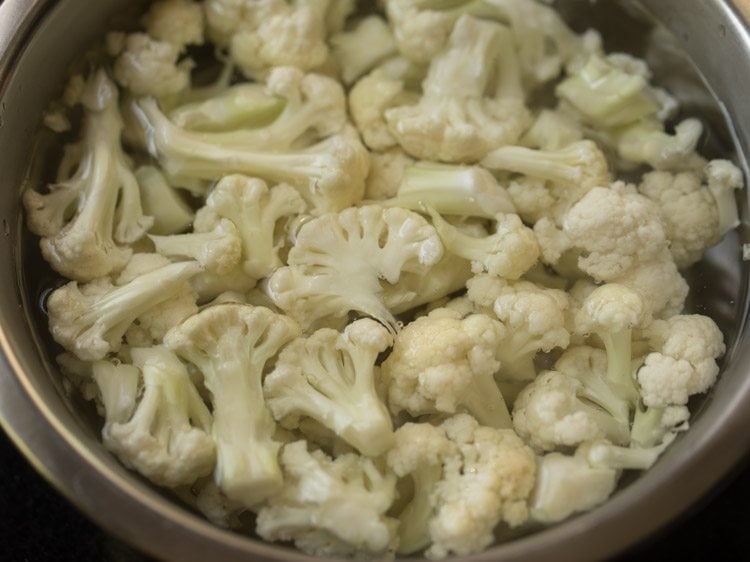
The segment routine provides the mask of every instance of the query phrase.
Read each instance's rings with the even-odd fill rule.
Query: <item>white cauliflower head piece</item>
[[[641,193],[656,203],[660,211],[671,252],[678,267],[684,268],[698,261],[706,248],[717,243],[721,238],[717,208],[710,191],[703,186],[699,175],[692,172],[682,172],[674,174],[666,171],[654,171],[644,175],[638,188]]]
[[[423,94],[417,104],[390,108],[384,112],[391,133],[405,151],[414,157],[450,162],[468,162],[481,160],[494,147],[515,143],[531,119],[526,108],[511,32],[503,26],[464,15],[457,22],[451,34],[447,47],[431,62],[429,71],[422,85]]]
[[[217,463],[214,477],[221,490],[230,499],[250,509],[282,488],[282,476],[277,457],[280,444],[274,438],[276,425],[267,407],[262,391],[262,375],[267,363],[276,355],[282,346],[299,335],[299,326],[290,318],[277,314],[266,308],[239,304],[221,304],[206,308],[171,330],[164,338],[164,344],[180,356],[196,366],[203,375],[205,385],[211,395],[214,419],[212,436],[216,443]]]
[[[501,520],[512,528],[524,523],[528,516],[527,500],[534,484],[536,463],[533,453],[513,431],[480,426],[470,415],[456,415],[440,425],[446,435],[459,448],[460,456],[449,460],[444,464],[444,479],[437,484],[436,492],[438,508],[436,516],[430,521],[430,534],[433,542],[426,555],[440,559],[452,552],[460,556],[476,552],[484,548],[494,540],[493,530]]]
[[[378,354],[386,350],[392,343],[392,337],[384,326],[372,319],[360,319],[348,325],[343,333],[327,328],[320,329],[307,338],[300,338],[290,343],[281,353],[272,372],[264,380],[264,391],[269,407],[275,418],[292,427],[298,425],[300,416],[310,417],[330,429],[365,455],[377,456],[388,450],[393,442],[393,429],[390,415],[378,394],[378,370],[375,364]]]
[[[396,497],[396,478],[392,472],[380,470],[372,459],[348,453],[332,459],[321,451],[308,452],[305,440],[285,445],[281,454],[281,463],[284,469],[285,485],[279,494],[272,497],[258,512],[256,531],[265,540],[292,540],[298,548],[311,555],[326,556],[350,556],[356,552],[382,555],[394,546],[396,538],[396,521],[385,515]]]
[[[124,364],[117,366],[105,361],[94,362],[93,376],[101,390],[107,418],[102,433],[104,444],[125,463],[159,485],[170,487],[192,484],[195,480],[210,473],[215,464],[215,446],[210,434],[212,417],[192,382],[185,367],[173,353],[163,347],[131,348],[130,353],[133,360],[133,367]],[[124,370],[135,367],[135,376],[142,372],[143,390],[140,400],[125,411],[119,406],[122,398],[130,393],[124,392],[118,397],[117,392],[131,375]]]
[[[403,273],[425,273],[443,256],[443,247],[434,229],[418,214],[402,209],[369,205],[320,216],[305,223],[296,234],[294,245],[288,255],[287,266],[276,271],[268,281],[267,290],[276,304],[307,327],[326,317],[339,318],[353,310],[373,317],[395,329],[396,321],[382,302],[383,282],[395,286]]]
[[[156,40],[168,42],[182,49],[189,45],[201,45],[204,41],[204,13],[200,3],[189,0],[160,0],[153,3],[141,20],[148,34]]]
[[[125,43],[125,48],[114,63],[114,76],[117,82],[136,96],[152,96],[160,98],[179,93],[187,89],[190,85],[190,72],[194,63],[189,59],[178,61],[181,47],[170,42],[157,40],[144,33],[133,33],[128,36]]]
[[[121,286],[113,286],[108,279],[101,279],[79,287],[76,282],[71,282],[54,291],[47,300],[50,331],[55,341],[82,360],[93,361],[103,359],[108,353],[120,350],[123,337],[133,322],[157,306],[186,291],[185,282],[201,271],[201,266],[195,262],[181,262],[163,266],[140,276]],[[176,308],[181,315],[185,309],[181,304]]]
[[[426,316],[420,317],[405,326],[396,339],[392,353],[382,365],[383,377],[388,387],[389,404],[394,413],[405,411],[414,416],[437,412],[454,413],[462,409],[468,411],[485,425],[496,427],[510,427],[510,417],[503,397],[493,378],[500,365],[496,357],[496,348],[505,335],[505,330],[500,322],[480,314],[463,317],[454,310],[436,309]]]
[[[615,418],[602,408],[589,403],[582,382],[557,371],[548,371],[542,373],[521,391],[514,404],[513,417],[514,427],[519,435],[538,450],[549,451],[562,447],[576,446],[586,441],[607,438],[618,443],[626,443],[628,439],[628,421]]]
[[[209,232],[226,221],[230,221],[235,227],[241,242],[239,261],[242,272],[251,279],[260,279],[268,276],[283,264],[279,254],[284,241],[285,228],[290,220],[305,211],[307,205],[297,191],[287,184],[280,184],[270,187],[262,180],[239,175],[228,175],[219,181],[206,199],[206,203],[196,214],[194,226],[196,232]]]
[[[282,0],[262,0],[251,2],[239,2],[235,0],[208,0],[205,4],[206,17],[209,35],[217,44],[228,46],[231,57],[248,77],[257,77],[270,68],[276,66],[295,66],[305,71],[323,64],[328,56],[328,48],[326,44],[328,8],[332,3],[327,0],[303,0],[292,3]]]
[[[399,554],[408,554],[427,547],[426,556],[436,559],[444,558],[450,554],[467,555],[479,552],[492,542],[494,528],[502,522],[512,527],[522,524],[528,516],[526,503],[534,482],[535,464],[534,454],[511,430],[482,427],[468,414],[457,414],[437,426],[424,423],[407,423],[396,431],[396,446],[387,455],[387,463],[399,477],[410,477],[414,486],[412,498],[399,515]]]
[[[646,356],[645,363],[638,371],[637,375],[645,405],[655,407],[663,407],[671,405],[685,405],[691,395],[706,392],[714,383],[720,369],[715,360],[726,352],[723,335],[713,320],[703,315],[678,315],[666,320],[655,321],[646,332],[650,343],[655,351]]]
[[[592,190],[573,206],[564,219],[563,230],[573,245],[583,251],[578,263],[581,269],[599,281],[614,280],[639,264],[654,259],[668,249],[668,240],[656,205],[627,186],[616,186],[615,188],[599,187]]]
[[[56,271],[69,278],[80,281],[90,281],[119,271],[125,266],[133,252],[129,246],[141,238],[153,225],[154,219],[144,214],[138,183],[122,145],[123,122],[118,103],[119,97],[117,87],[103,69],[91,75],[82,86],[77,102],[85,109],[80,141],[66,148],[57,175],[57,181],[48,187],[48,193],[43,194],[31,189],[25,191],[23,197],[30,230],[42,237],[40,245],[43,256]]]
[[[570,335],[566,320],[566,314],[570,305],[568,295],[563,291],[539,286],[529,281],[510,281],[487,274],[478,274],[467,282],[467,296],[479,309],[494,316],[502,322],[507,331],[507,335],[497,349],[497,356],[501,362],[500,373],[505,380],[532,380],[536,374],[534,359],[538,351],[548,352],[555,348],[566,348],[570,341]]]

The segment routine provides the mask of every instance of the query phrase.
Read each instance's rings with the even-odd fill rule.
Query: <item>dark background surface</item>
[[[4,562],[70,561],[83,562],[146,562],[150,559],[132,550],[96,527],[55,491],[37,474],[0,430],[0,559]],[[679,560],[685,562],[714,560],[750,561],[750,468],[746,467],[725,480],[725,488],[717,491],[681,521],[655,538],[618,558],[617,562],[661,560]]]

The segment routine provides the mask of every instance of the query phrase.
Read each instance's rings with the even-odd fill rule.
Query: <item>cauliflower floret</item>
[[[132,323],[151,309],[185,290],[185,282],[201,270],[201,266],[195,262],[182,262],[164,266],[137,277],[125,285],[115,288],[108,279],[101,279],[79,287],[76,282],[71,282],[52,292],[47,301],[50,331],[55,341],[81,359],[89,361],[101,360],[110,352],[119,350],[125,333]],[[179,305],[179,311],[185,310]]]
[[[418,73],[408,60],[397,57],[387,61],[359,80],[351,89],[348,100],[352,119],[368,148],[378,151],[383,151],[398,145],[397,140],[391,132],[385,118],[385,111],[389,108],[416,104],[419,100],[419,93],[411,89],[409,82],[413,80],[412,75]]]
[[[551,150],[536,150],[520,146],[507,146],[498,148],[489,153],[479,164],[493,171],[519,174],[523,176],[512,181],[508,190],[522,217],[531,222],[536,222],[545,217],[561,226],[569,209],[595,187],[610,185],[611,180],[606,158],[596,144],[589,140],[583,140],[568,144],[562,148]]]
[[[184,183],[196,180],[216,181],[229,174],[242,174],[278,183],[287,183],[296,188],[317,214],[332,210],[339,210],[361,200],[369,167],[369,154],[362,145],[355,130],[347,125],[342,130],[308,146],[290,148],[289,144],[302,136],[307,130],[317,126],[309,118],[287,119],[280,117],[278,147],[266,138],[274,123],[264,129],[254,129],[223,132],[199,132],[179,127],[167,118],[153,98],[143,98],[137,102],[135,114],[143,127],[149,152],[157,159],[170,177]]]
[[[119,85],[127,89],[135,96],[152,96],[161,98],[182,92],[190,86],[190,73],[194,63],[189,59],[178,62],[181,48],[173,43],[157,40],[144,33],[133,33],[127,37],[124,50],[115,61],[114,68],[114,76]]]
[[[708,187],[716,202],[719,221],[719,231],[723,234],[736,227],[740,224],[736,199],[734,193],[736,189],[742,188],[744,183],[742,171],[730,161],[717,159],[709,162],[704,169]]]
[[[570,340],[570,334],[566,324],[566,311],[569,306],[569,297],[564,291],[540,287],[528,281],[509,281],[486,274],[479,274],[467,282],[467,296],[479,310],[497,317],[504,325],[508,333],[497,349],[497,355],[501,364],[501,380],[531,380],[537,375],[533,360],[539,351],[547,352],[557,347],[566,348]]]
[[[505,335],[505,330],[499,322],[479,313],[463,318],[456,311],[437,309],[405,326],[396,339],[393,350],[382,366],[382,375],[388,387],[388,401],[394,414],[405,411],[414,416],[438,412],[454,413],[463,407],[484,425],[501,428],[510,428],[510,417],[503,397],[493,377],[500,365],[495,356],[497,346]]]
[[[690,266],[701,258],[704,249],[719,242],[725,233],[739,225],[737,206],[733,191],[743,186],[742,172],[733,164],[726,160],[712,160],[703,169],[702,174],[694,171],[681,172],[673,174],[665,171],[656,171],[644,175],[638,190],[658,205],[670,244],[670,249],[678,267],[683,268]],[[705,178],[706,186],[702,185],[702,178]]]
[[[686,404],[690,395],[706,392],[714,383],[720,369],[715,360],[726,352],[722,334],[711,318],[700,315],[678,315],[666,320],[655,321],[646,331],[651,347],[656,351],[646,356],[644,365],[638,370],[637,377],[640,384],[643,401],[646,406],[661,407]]]
[[[518,279],[536,263],[539,257],[539,246],[533,232],[523,224],[516,214],[498,214],[495,218],[495,231],[490,236],[476,237],[466,234],[442,218],[431,208],[430,213],[434,225],[446,249],[456,255],[472,262],[472,270],[475,274],[484,272],[512,280]]]
[[[448,438],[459,446],[460,458],[450,459],[444,466],[444,478],[436,486],[438,510],[430,525],[430,533],[433,543],[426,553],[433,558],[442,558],[451,553],[464,556],[484,548],[491,543],[494,537],[492,531],[500,520],[515,528],[525,522],[528,516],[527,500],[533,487],[535,476],[535,459],[533,453],[512,431],[479,426],[475,420],[467,415],[457,415],[440,425]]]
[[[269,276],[283,264],[279,254],[284,241],[287,225],[289,220],[305,211],[306,205],[300,194],[291,185],[279,184],[269,188],[263,180],[237,175],[227,175],[220,180],[209,195],[204,206],[196,214],[194,226],[196,232],[209,232],[227,221],[231,222],[238,233],[241,243],[239,260],[242,274],[254,279],[259,279]]]
[[[347,326],[343,333],[326,328],[317,331],[309,337],[296,339],[282,351],[272,372],[264,380],[264,391],[269,407],[275,418],[291,429],[298,425],[300,416],[310,417],[332,430],[362,453],[369,456],[377,456],[388,450],[393,442],[393,429],[389,413],[377,394],[376,381],[377,369],[374,365],[378,355],[392,345],[392,337],[385,327],[371,319],[360,319]]]
[[[668,247],[668,241],[656,207],[646,198],[637,194],[628,186],[617,186],[613,188],[598,187],[587,194],[567,213],[563,230],[574,246],[582,248],[584,254],[578,260],[579,267],[598,281],[616,279],[629,270],[662,254]]]
[[[632,330],[648,323],[650,319],[647,313],[644,300],[639,293],[622,285],[611,283],[598,287],[583,300],[575,318],[576,332],[583,334],[595,333],[604,343],[607,353],[607,378],[612,386],[617,389],[622,397],[634,404],[638,401],[638,394],[632,374],[631,364],[632,356]]]
[[[186,279],[174,292],[172,296],[142,312],[128,328],[124,335],[128,345],[146,347],[160,342],[169,329],[198,312],[196,303],[198,296]],[[157,254],[144,254],[134,255],[115,281],[115,286],[124,286],[134,281],[140,277],[170,264],[169,260]]]
[[[295,66],[303,70],[310,70],[324,63],[328,56],[328,48],[326,44],[327,26],[327,11],[332,3],[328,0],[297,0],[291,3],[284,0],[257,0],[249,3],[236,0],[206,0],[205,7],[209,35],[217,44],[228,46],[230,56],[248,77],[258,77],[267,69],[277,66]]]
[[[295,318],[307,329],[322,320],[341,318],[353,310],[372,316],[396,331],[396,321],[382,301],[383,284],[396,285],[404,272],[424,274],[442,258],[443,248],[435,229],[420,216],[407,210],[370,205],[357,208],[349,208],[337,214],[330,213],[306,222],[296,234],[294,245],[288,255],[288,266],[278,269],[267,282],[268,293],[277,305]]]
[[[682,312],[689,289],[687,283],[678,270],[669,253],[665,253],[659,258],[645,262],[614,281],[638,292],[642,296],[647,314],[659,318],[668,318]]]
[[[528,123],[529,117],[525,104],[519,69],[511,34],[508,28],[463,15],[457,22],[451,34],[448,46],[431,63],[427,76],[422,85],[423,94],[417,105],[394,107],[384,112],[391,133],[405,151],[414,157],[449,162],[477,162],[494,148],[517,141]]]
[[[142,23],[150,36],[157,40],[170,43],[182,50],[189,45],[202,45],[204,41],[204,16],[201,4],[188,0],[160,0],[153,3],[142,19]]]
[[[190,378],[186,368],[173,353],[162,347],[134,348],[130,350],[133,366],[122,364],[116,366],[106,361],[95,362],[93,366],[93,375],[101,391],[106,414],[102,435],[105,446],[119,457],[125,465],[133,468],[157,484],[168,487],[192,484],[195,480],[210,473],[215,463],[215,449],[213,440],[209,434],[212,422],[211,415]],[[139,401],[136,400],[140,372],[143,379],[143,390]]]
[[[618,443],[627,443],[629,436],[628,418],[618,419],[605,410],[588,402],[590,394],[581,380],[556,371],[548,371],[542,373],[521,391],[514,404],[513,415],[514,428],[519,435],[537,449],[548,451],[563,447],[576,446],[583,442],[596,439],[606,438]]]
[[[425,423],[406,423],[395,432],[395,444],[388,453],[386,458],[388,466],[401,478],[410,476],[413,484],[412,498],[399,514],[399,542],[397,552],[401,554],[412,554],[429,546],[431,542],[429,523],[436,513],[438,507],[433,494],[437,484],[443,477],[443,464],[448,458],[458,456],[459,452],[457,445],[449,440],[441,428]]]
[[[49,186],[49,193],[43,194],[30,189],[24,192],[23,198],[30,230],[41,237],[40,246],[45,260],[57,271],[68,278],[80,281],[89,281],[121,270],[133,254],[129,245],[140,239],[153,224],[153,218],[144,215],[137,181],[121,143],[123,125],[118,106],[118,90],[104,71],[100,70],[92,75],[85,84],[80,100],[84,108],[84,121],[81,141],[67,148],[59,169],[57,182]]]
[[[670,243],[669,247],[677,267],[686,268],[701,259],[704,249],[717,243],[723,234],[719,231],[719,221],[715,202],[709,190],[704,188],[698,175],[691,172],[672,173],[664,171],[654,171],[644,175],[639,187],[639,191],[658,205],[666,233]]]
[[[380,470],[373,460],[350,453],[332,459],[320,451],[308,452],[306,441],[297,441],[284,446],[281,456],[285,482],[279,494],[270,497],[267,503],[258,511],[256,531],[265,540],[293,541],[298,548],[311,555],[320,556],[350,556],[356,553],[381,556],[396,545],[396,521],[385,515],[396,497],[396,478],[392,472]]]
[[[538,222],[535,228],[545,260],[568,255],[570,249],[577,258],[578,267],[599,282],[616,283],[637,291],[643,299],[647,316],[666,317],[681,311],[687,292],[687,284],[680,275],[669,251],[668,239],[656,204],[636,192],[633,186],[617,182],[608,188],[601,187],[593,189],[571,208],[564,218],[562,231],[558,230],[550,221]]]
[[[387,462],[399,477],[411,476],[414,486],[412,498],[399,515],[399,554],[409,554],[429,546],[425,554],[430,558],[441,559],[452,553],[463,556],[479,552],[492,542],[494,528],[502,521],[513,527],[523,524],[527,516],[526,501],[534,483],[535,461],[532,451],[510,430],[481,427],[470,415],[458,414],[436,427],[425,423],[407,423],[396,431],[396,444],[387,456]]]
[[[282,346],[300,334],[299,326],[288,317],[276,314],[265,308],[238,304],[222,304],[206,308],[169,331],[164,340],[164,345],[197,367],[203,375],[205,385],[210,393],[214,419],[211,432],[216,445],[217,463],[214,475],[216,483],[228,498],[248,508],[252,508],[282,489],[282,474],[277,459],[280,443],[274,439],[275,423],[266,405],[262,390],[262,375],[267,364],[278,352]]]

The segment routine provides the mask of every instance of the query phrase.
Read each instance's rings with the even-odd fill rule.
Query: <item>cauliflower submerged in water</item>
[[[217,525],[288,543],[311,555],[380,559],[421,553],[432,559],[472,555],[533,525],[553,523],[603,503],[615,490],[622,471],[648,469],[689,424],[691,400],[715,383],[726,344],[715,321],[686,309],[688,269],[739,222],[735,195],[744,183],[740,169],[727,159],[707,160],[697,152],[703,129],[699,115],[674,121],[679,102],[654,84],[648,64],[626,53],[605,54],[597,32],[573,33],[549,4],[533,0],[385,0],[360,9],[354,0],[155,0],[127,32],[112,32],[87,66],[91,72],[73,77],[45,123],[67,133],[59,164],[49,184],[23,193],[28,228],[40,238],[41,254],[65,280],[52,289],[44,305],[62,372],[103,415],[102,442],[126,466],[175,493]]]

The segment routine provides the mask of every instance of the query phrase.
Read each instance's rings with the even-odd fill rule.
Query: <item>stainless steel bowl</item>
[[[85,513],[115,535],[157,557],[188,562],[202,560],[309,560],[305,555],[215,528],[120,466],[101,446],[95,425],[74,410],[62,390],[61,379],[44,345],[45,335],[38,314],[37,296],[29,289],[39,283],[35,272],[25,267],[19,195],[23,185],[34,180],[29,172],[42,113],[48,102],[59,95],[66,67],[104,31],[112,15],[133,4],[131,0],[5,0],[0,6],[0,181],[5,187],[0,193],[0,263],[6,263],[0,272],[0,423],[36,468]],[[750,448],[750,344],[746,327],[748,304],[748,265],[741,261],[740,242],[749,239],[745,223],[738,234],[733,234],[691,272],[695,307],[715,318],[727,336],[728,346],[722,377],[708,398],[696,404],[693,427],[674,444],[653,469],[622,488],[606,505],[556,526],[490,549],[472,560],[572,560],[597,559],[611,555],[646,537],[688,508],[717,483]],[[687,105],[702,109],[714,131],[713,140],[736,146],[742,166],[750,144],[750,105],[745,100],[750,87],[750,7],[746,1],[644,0],[639,3],[600,2],[593,7],[587,0],[563,1],[573,21],[594,20],[612,28],[610,36],[642,51],[643,25],[630,25],[648,13],[674,33],[672,38],[662,34],[648,52],[667,85],[680,93]],[[701,72],[716,99],[712,101],[673,46],[683,48]],[[742,215],[747,220],[747,194],[742,194]],[[735,130],[727,129],[723,121],[735,123]]]

